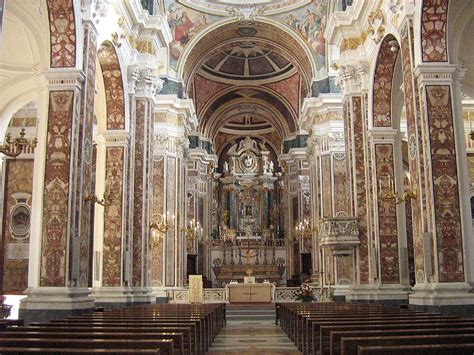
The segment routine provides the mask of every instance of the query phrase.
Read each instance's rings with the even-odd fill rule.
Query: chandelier
[[[20,132],[18,137],[12,139],[10,133],[6,133],[5,142],[3,145],[0,145],[0,152],[9,157],[15,158],[24,152],[26,148],[34,149],[37,144],[37,138],[29,139],[25,138],[25,128],[22,128]]]

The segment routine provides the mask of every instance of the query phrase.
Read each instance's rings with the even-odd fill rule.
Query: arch
[[[189,80],[199,67],[204,57],[204,55],[214,48],[216,43],[220,43],[232,38],[236,38],[238,28],[241,23],[238,19],[233,18],[220,21],[212,25],[205,31],[195,36],[186,47],[180,57],[177,64],[177,77],[187,85]],[[310,49],[303,39],[291,30],[287,30],[281,23],[273,19],[267,18],[260,18],[256,21],[248,22],[249,27],[261,32],[262,38],[270,40],[281,45],[285,43],[287,52],[293,54],[292,59],[297,63],[303,74],[307,85],[310,89],[312,80],[317,77],[318,70],[315,59]],[[300,57],[298,53],[304,53]]]
[[[453,64],[457,63],[464,32],[465,28],[474,17],[474,7],[469,0],[461,5],[457,3],[451,5],[448,15],[448,27],[447,31],[448,35],[448,50],[450,62]],[[454,5],[460,5],[455,8]]]
[[[75,17],[74,1],[70,0],[47,0],[47,4],[50,26],[50,68],[71,68],[76,67],[77,61],[77,43],[79,39],[77,32],[77,25]]]
[[[447,34],[448,8],[449,0],[423,0],[421,6],[420,20],[421,28],[420,34],[421,38],[421,58],[423,62],[448,62],[448,56]]]
[[[373,88],[372,107],[373,127],[392,127],[392,85],[395,66],[400,47],[398,41],[392,34],[388,34],[383,40],[380,46],[377,58],[373,81]]]
[[[125,121],[126,115],[124,85],[121,67],[117,53],[117,52],[113,44],[109,41],[104,41],[98,49],[97,57],[100,65],[104,86],[106,107],[106,130],[123,130],[127,126]]]

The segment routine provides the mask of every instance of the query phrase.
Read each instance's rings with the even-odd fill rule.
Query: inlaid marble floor
[[[212,344],[207,354],[212,355],[223,354],[221,355],[248,354],[262,355],[279,354],[301,354],[296,347],[281,329],[279,325],[275,325],[275,309],[253,308],[246,307],[241,309],[228,307],[227,312],[227,324],[221,331]]]

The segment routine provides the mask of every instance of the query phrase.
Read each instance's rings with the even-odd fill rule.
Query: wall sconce
[[[25,148],[29,148],[34,149],[37,144],[37,138],[29,139],[25,138],[25,128],[22,128],[19,136],[12,140],[10,133],[7,133],[4,144],[0,146],[0,152],[9,157],[15,158],[24,152]]]
[[[312,229],[310,224],[308,220],[305,219],[304,221],[295,226],[295,230],[296,234],[299,238],[308,240],[312,238],[312,233],[313,229]]]
[[[396,205],[407,202],[413,199],[417,199],[417,192],[409,187],[411,186],[409,180],[405,191],[401,194],[395,191],[394,183],[393,178],[389,175],[387,175],[388,179],[387,178],[388,184],[388,189],[384,190],[382,188],[382,181],[383,180],[379,179],[378,184],[380,193],[379,194],[380,199],[388,201],[393,201]]]
[[[150,223],[149,227],[152,233],[152,241],[154,245],[158,244],[162,240],[164,235],[173,225],[175,217],[173,214],[171,222],[169,216],[169,212],[167,212],[166,215],[158,213],[152,215],[151,223]]]
[[[84,197],[85,202],[91,202],[96,203],[104,207],[109,207],[112,203],[114,199],[112,196],[111,187],[112,189],[112,181],[110,180],[109,179],[108,184],[106,190],[103,195],[102,199],[100,199],[94,194],[89,194]]]
[[[194,219],[190,221],[186,227],[181,230],[185,233],[185,237],[189,240],[193,241],[197,239],[201,242],[202,242],[202,234],[203,230],[199,222],[195,222],[195,219]]]

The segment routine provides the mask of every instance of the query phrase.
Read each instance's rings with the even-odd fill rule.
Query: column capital
[[[437,85],[446,85],[451,84],[455,80],[459,78],[459,81],[464,75],[465,69],[459,69],[456,65],[444,63],[434,63],[429,64],[418,64],[414,69],[414,74],[420,84]]]
[[[150,68],[140,68],[139,76],[139,80],[137,82],[135,90],[135,95],[138,97],[142,97],[150,99],[155,100],[157,93],[161,90],[163,85],[163,81],[158,77],[158,73],[156,69]]]
[[[129,132],[121,131],[106,131],[96,136],[96,140],[99,144],[103,144],[107,146],[121,146],[128,145],[130,141],[130,136]]]
[[[342,92],[346,95],[362,95],[362,91],[367,90],[367,87],[369,80],[365,80],[369,72],[369,65],[368,61],[361,61],[355,64],[340,65],[336,79],[336,83],[341,87]]]
[[[48,89],[52,91],[57,91],[72,90],[76,89],[80,90],[85,79],[85,75],[83,71],[74,69],[67,70],[59,69],[51,69],[42,73],[47,85]]]
[[[391,128],[392,127],[382,127],[378,128],[372,128],[368,130],[368,135],[369,139],[373,142],[380,143],[392,143],[403,136],[403,132],[400,132],[399,130]]]

